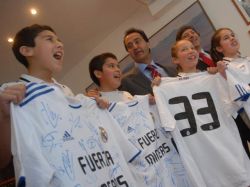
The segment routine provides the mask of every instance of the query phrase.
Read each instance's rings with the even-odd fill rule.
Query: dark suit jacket
[[[134,67],[130,72],[125,75],[124,76],[122,80],[121,85],[119,89],[120,90],[126,91],[133,95],[145,95],[150,93],[153,94],[153,91],[151,85],[151,81],[137,68],[139,67]],[[163,68],[170,77],[172,77],[177,76],[177,72],[175,67],[171,66],[165,66],[158,64],[157,65]]]

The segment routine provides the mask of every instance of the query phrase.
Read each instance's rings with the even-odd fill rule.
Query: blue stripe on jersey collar
[[[21,104],[20,102],[19,106],[22,107],[37,97],[41,96],[42,95],[46,94],[52,91],[54,91],[54,88],[49,88],[49,89],[39,92],[38,93],[33,95],[30,97],[27,98],[29,99],[25,99]]]

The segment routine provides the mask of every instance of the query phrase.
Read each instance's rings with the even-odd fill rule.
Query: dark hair
[[[223,60],[224,54],[216,50],[217,49],[215,48],[220,46],[220,43],[221,39],[220,32],[224,30],[229,30],[233,32],[230,28],[221,28],[217,30],[216,30],[212,36],[211,40],[211,44],[210,55],[213,61],[216,63],[221,60]]]
[[[143,39],[147,42],[149,42],[149,40],[147,36],[143,30],[137,29],[135,28],[132,28],[128,29],[125,33],[125,34],[123,38],[124,48],[125,46],[126,52],[127,50],[128,52],[127,47],[125,43],[125,38],[129,35],[133,33],[137,33],[141,35]]]
[[[100,86],[100,84],[99,79],[95,76],[94,71],[97,70],[101,71],[103,70],[103,66],[107,58],[112,58],[116,60],[117,60],[117,58],[114,54],[110,53],[103,53],[101,54],[96,56],[92,58],[89,64],[89,73],[91,78],[93,82],[99,86]]]
[[[44,25],[35,24],[26,27],[17,32],[14,39],[14,42],[12,46],[12,50],[17,60],[27,68],[29,67],[29,64],[25,56],[22,55],[19,50],[20,50],[20,47],[25,46],[31,47],[35,47],[35,39],[38,34],[43,31],[47,30],[52,32],[55,33],[55,32],[50,26]]]
[[[182,38],[183,33],[187,30],[190,29],[192,30],[200,36],[199,32],[197,32],[197,31],[193,26],[189,25],[185,25],[180,28],[179,29],[177,32],[176,37],[176,41],[183,39]]]

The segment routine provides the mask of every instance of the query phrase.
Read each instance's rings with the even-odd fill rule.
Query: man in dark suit
[[[134,68],[123,77],[121,85],[120,90],[128,91],[131,95],[143,95],[153,93],[151,85],[152,80],[155,78],[154,75],[161,76],[161,77],[168,76],[176,76],[177,72],[174,66],[168,65],[170,66],[164,66],[157,63],[153,61],[150,47],[149,40],[144,31],[135,28],[131,28],[125,32],[125,35],[123,40],[125,48],[129,54],[135,62]]]
[[[199,58],[197,66],[197,70],[198,69],[202,71],[206,71],[208,67],[215,67],[215,63],[212,60],[209,53],[208,52],[203,50],[201,46],[200,38],[200,34],[199,33],[194,27],[189,25],[184,25],[186,26],[182,26],[177,32],[176,37],[176,41],[184,39],[188,40],[193,44],[195,48],[199,53]]]

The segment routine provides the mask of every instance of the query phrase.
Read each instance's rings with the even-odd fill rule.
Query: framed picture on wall
[[[250,0],[232,0],[233,3],[240,14],[248,26],[250,23]]]

